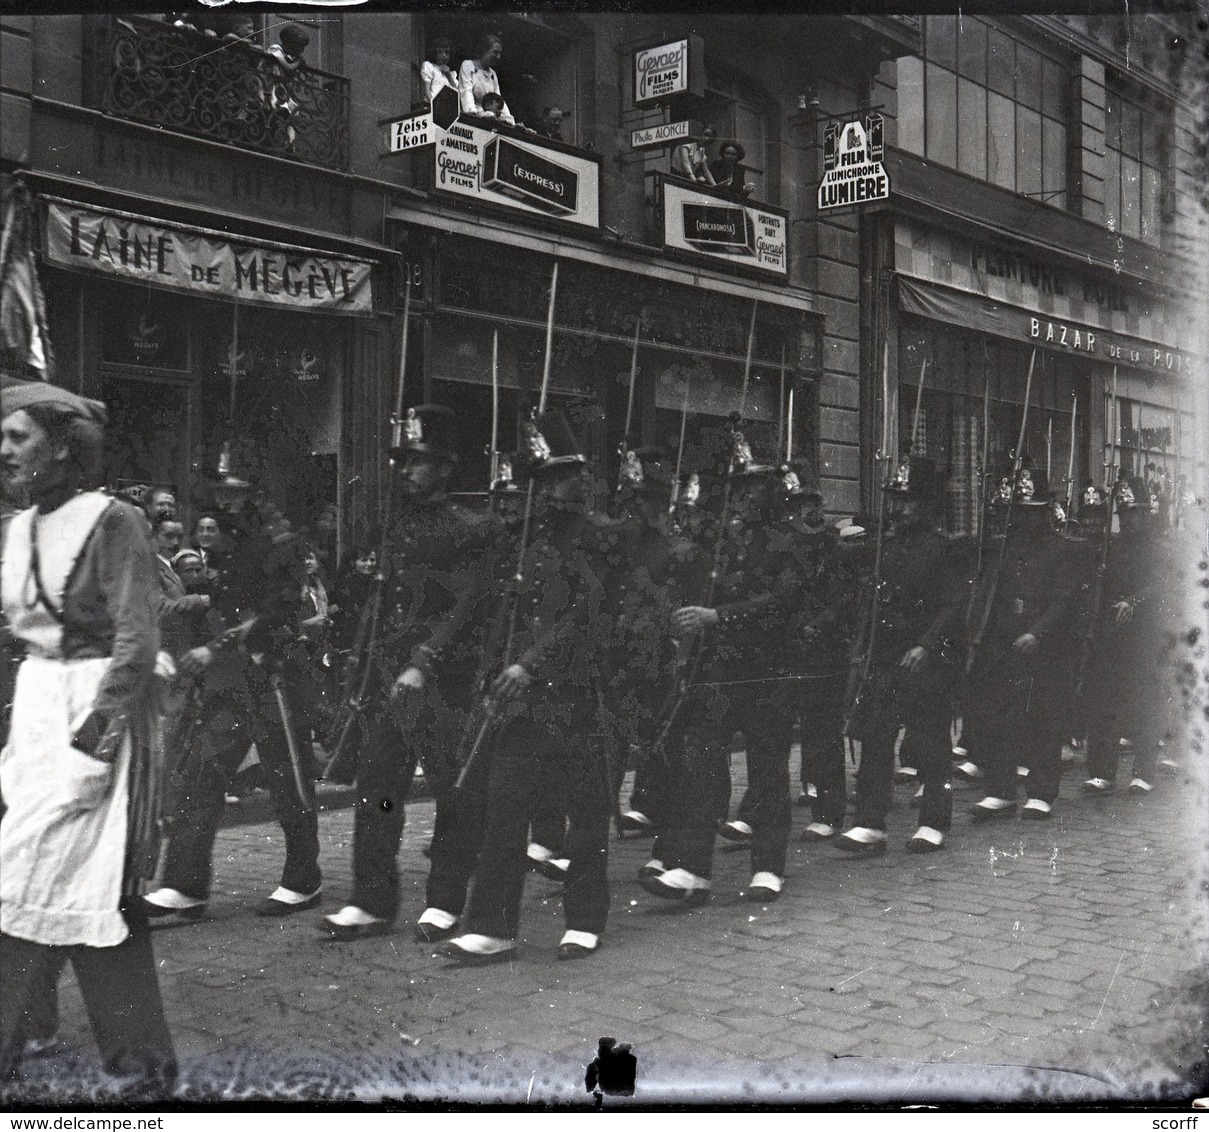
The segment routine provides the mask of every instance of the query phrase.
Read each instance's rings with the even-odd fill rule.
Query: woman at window
[[[430,50],[431,61],[427,60],[422,64],[420,72],[427,100],[430,104],[442,90],[448,88],[458,92],[459,79],[451,67],[452,42],[447,36],[440,36],[433,39]]]
[[[741,201],[752,194],[754,187],[746,181],[744,168],[741,163],[745,156],[745,149],[740,143],[728,141],[721,146],[719,159],[709,164],[716,188]]]
[[[717,137],[717,129],[712,126],[707,126],[700,138],[692,138],[674,149],[671,158],[671,170],[674,175],[695,182],[713,186],[715,182],[709,163],[707,148]]]
[[[491,92],[502,96],[498,77],[494,68],[502,56],[502,41],[496,35],[486,35],[480,39],[476,48],[476,58],[464,60],[459,69],[459,92],[461,112],[479,116],[484,113],[483,98]],[[513,126],[516,122],[505,103],[498,116],[501,121]]]
[[[159,766],[154,679],[159,637],[156,621],[157,572],[143,517],[134,506],[93,489],[103,450],[104,407],[55,386],[1,379],[0,459],[11,487],[27,492],[34,505],[10,519],[0,562],[0,596],[7,625],[26,650],[16,681],[9,737],[0,760],[0,786],[7,809],[0,824],[0,962],[5,986],[0,998],[0,1085],[17,1073],[31,1021],[52,1014],[55,981],[62,962],[71,960],[107,1072],[133,1078],[149,1088],[170,1089],[177,1068],[164,1016],[148,924],[137,895],[140,883],[155,872]]]

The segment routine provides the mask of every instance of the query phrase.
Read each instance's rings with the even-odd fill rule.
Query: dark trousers
[[[226,789],[251,745],[255,744],[286,844],[286,856],[280,884],[296,892],[311,893],[320,887],[318,828],[307,721],[304,713],[294,712],[295,730],[301,750],[306,806],[299,796],[276,698],[263,672],[252,671],[247,686],[210,696],[201,707],[203,717],[193,736],[190,751],[182,758],[175,812],[162,883],[200,901],[208,899],[211,885],[213,847],[224,806]],[[286,693],[293,709],[295,695]]]
[[[106,1072],[122,1075],[137,1075],[156,1090],[170,1090],[176,1075],[176,1059],[164,1015],[147,919],[135,900],[121,907],[131,934],[121,943],[113,947],[47,946],[0,933],[0,1083],[16,1079],[25,1039],[50,1036],[57,1018],[56,983],[63,965],[70,962],[75,972]]]
[[[565,812],[569,819],[562,852],[570,863],[562,900],[566,928],[599,934],[605,930],[610,901],[607,867],[608,833],[617,786],[592,735],[584,732],[595,724],[595,705],[585,702],[575,707],[560,705],[561,726],[527,714],[505,722],[494,744],[486,787],[487,806],[482,846],[465,921],[465,931],[515,940],[527,866],[526,850],[530,823],[543,806]]]
[[[843,696],[847,673],[841,673],[799,682],[797,702],[801,735],[801,781],[804,789],[809,783],[815,784],[817,797],[811,802],[811,814],[813,821],[840,826],[846,813],[847,797],[843,739]]]
[[[675,759],[675,782],[669,794],[666,836],[660,839],[659,854],[667,868],[681,867],[698,876],[711,877],[719,799],[730,797],[730,747],[735,730],[744,732],[748,773],[748,794],[743,817],[752,827],[752,872],[766,871],[784,876],[792,812],[789,788],[789,748],[793,726],[792,697],[788,682],[695,689],[684,709],[685,722],[680,734],[669,737],[669,749]]]

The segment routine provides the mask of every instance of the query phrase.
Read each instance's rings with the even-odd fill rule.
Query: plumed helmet
[[[438,404],[422,404],[408,409],[402,422],[402,434],[399,448],[392,451],[392,456],[398,457],[411,452],[433,456],[458,464],[456,416],[452,409]]]
[[[550,411],[526,422],[522,429],[522,451],[527,459],[532,473],[536,475],[554,469],[585,465],[586,458],[566,416],[560,411]]]

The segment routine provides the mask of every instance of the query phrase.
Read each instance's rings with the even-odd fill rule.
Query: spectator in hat
[[[719,190],[741,201],[752,194],[754,187],[745,180],[745,171],[741,163],[745,156],[744,147],[737,142],[727,141],[721,145],[719,158],[710,164],[710,170],[715,185]]]

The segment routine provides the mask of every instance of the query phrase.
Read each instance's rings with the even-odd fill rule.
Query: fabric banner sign
[[[215,298],[238,299],[243,302],[336,314],[373,315],[372,263],[285,244],[236,242],[204,230],[161,224],[151,219],[53,201],[48,201],[45,256],[48,263],[69,269],[98,271],[127,280]]]
[[[1189,352],[1108,330],[1060,319],[1051,314],[1029,311],[1000,301],[900,275],[898,279],[899,302],[905,312],[948,325],[954,325],[1055,350],[1073,353],[1101,361],[1116,362],[1148,370],[1174,374],[1191,373],[1196,363],[1194,356]]]

